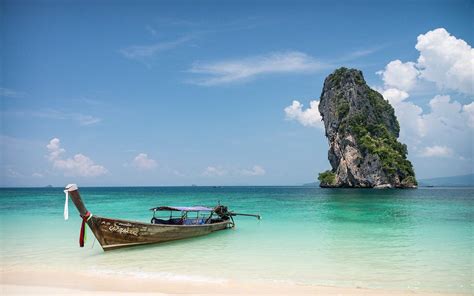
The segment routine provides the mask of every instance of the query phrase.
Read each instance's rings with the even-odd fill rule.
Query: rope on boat
[[[85,225],[86,227],[86,223],[92,216],[92,215],[88,210],[84,216],[82,216],[81,230],[80,228],[80,230],[79,243],[80,247],[84,247],[84,243],[86,238],[86,230]]]

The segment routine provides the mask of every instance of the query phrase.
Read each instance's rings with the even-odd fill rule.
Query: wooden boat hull
[[[80,215],[92,231],[102,247],[104,251],[127,247],[164,242],[183,239],[205,235],[215,231],[226,229],[233,226],[233,222],[229,219],[209,224],[195,225],[177,225],[155,224],[125,220],[108,218],[92,215],[86,208],[80,196],[77,186],[73,184],[66,186],[66,190],[70,196]]]
[[[95,216],[93,216],[86,222],[105,251],[126,247],[165,242],[170,241],[184,239],[208,234],[212,232],[229,228],[232,224],[229,220],[212,224],[198,225],[166,225],[145,223],[125,220],[113,219]]]

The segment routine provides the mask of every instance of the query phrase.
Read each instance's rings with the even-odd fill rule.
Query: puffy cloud
[[[417,62],[417,66],[420,70],[420,76],[426,80],[434,82],[441,88],[447,88],[467,94],[474,94],[473,89],[474,49],[463,40],[450,35],[444,28],[439,28],[418,36],[415,48],[421,53]]]
[[[472,136],[472,128],[474,128],[474,103],[463,105],[457,101],[451,99],[450,95],[437,95],[430,100],[429,104],[429,110],[426,112],[419,106],[405,99],[401,100],[395,100],[389,96],[392,92],[382,93],[386,99],[390,100],[394,108],[401,127],[400,139],[415,150],[421,151],[418,155],[429,156],[441,156],[434,154],[441,150],[426,150],[426,148],[417,148],[423,145],[432,145],[429,147],[446,147],[447,144],[452,145],[458,150],[457,154],[465,154],[469,159],[472,153],[468,144]],[[445,150],[444,156],[447,155]]]
[[[474,102],[471,103],[463,106],[462,109],[463,113],[466,115],[469,127],[474,128]]]
[[[60,145],[60,140],[57,138],[53,138],[46,147],[47,147],[49,153],[47,157],[52,163],[54,168],[58,170],[63,172],[67,176],[71,176],[94,177],[99,176],[107,173],[108,172],[106,168],[100,165],[95,164],[91,159],[86,156],[82,154],[75,154],[72,158],[68,158],[64,159],[62,156],[66,151]]]
[[[205,176],[211,177],[218,176],[224,176],[228,174],[228,171],[221,167],[209,166],[203,171],[202,175]]]
[[[426,133],[426,124],[422,117],[423,111],[421,107],[417,105],[412,102],[406,101],[402,101],[396,102],[390,101],[393,107],[401,128],[400,135],[403,140],[409,139],[411,143],[418,143],[421,137],[423,137]],[[385,97],[386,99],[391,100],[389,98]]]
[[[314,58],[304,53],[293,51],[291,52],[278,52],[265,55],[249,57],[241,59],[227,60],[211,63],[195,63],[189,71],[190,73],[207,75],[207,77],[197,80],[190,81],[191,83],[208,86],[234,82],[252,78],[266,74],[279,73],[290,73],[313,72],[323,69],[327,66]]]
[[[461,132],[466,130],[468,115],[467,117],[463,110],[463,106],[457,101],[452,101],[450,95],[436,95],[429,103],[431,112],[422,116],[424,121],[426,121],[426,125],[431,129],[436,129],[439,131],[445,131],[446,133],[455,132]]]
[[[298,101],[294,100],[291,105],[285,108],[284,111],[286,115],[286,120],[296,120],[304,126],[312,127],[316,127],[324,129],[324,126],[321,115],[318,109],[319,101],[310,101],[310,107],[303,111],[303,105]]]
[[[86,156],[82,154],[76,154],[73,158],[69,158],[64,160],[60,159],[54,161],[54,167],[65,172],[67,175],[76,176],[93,177],[102,175],[108,172],[104,167],[100,165],[96,165],[91,159]]]
[[[381,91],[384,98],[389,101],[392,105],[397,104],[403,101],[409,97],[409,95],[407,92],[400,90],[396,88],[388,88],[390,89],[383,90]]]
[[[453,90],[459,93],[472,94],[474,57],[472,48],[466,42],[451,35],[444,29],[440,28],[418,36],[416,47],[420,54],[416,63],[412,62],[403,63],[399,60],[391,61],[383,71],[379,71],[384,82],[384,87],[381,91],[383,95],[393,106],[401,127],[400,137],[417,155],[426,157],[459,155],[459,158],[472,159],[472,140],[472,128],[474,128],[474,103],[463,105],[457,101],[451,99],[450,95],[436,95],[430,101],[428,111],[409,100],[409,91],[417,86],[416,84],[423,81],[436,83],[439,88]],[[456,150],[450,149],[448,145]]]
[[[258,165],[255,165],[251,168],[253,169],[244,169],[240,171],[241,174],[245,176],[262,176],[266,174],[266,172],[264,168]]]
[[[434,145],[436,146],[426,147],[422,150],[421,155],[423,157],[448,157],[453,155],[453,150],[450,148],[446,146],[442,146]]]
[[[415,86],[419,72],[413,62],[409,62],[403,63],[399,60],[395,60],[386,65],[385,70],[376,73],[382,75],[382,78],[386,86],[396,88],[405,91],[409,91]]]
[[[441,89],[447,89],[457,91],[466,94],[474,95],[474,76],[473,72],[474,66],[474,49],[463,40],[450,35],[444,28],[439,28],[418,36],[415,48],[419,51],[419,56],[416,62],[408,62],[404,63],[399,60],[395,60],[386,65],[385,69],[376,73],[381,75],[386,88],[395,88],[404,91],[408,91],[414,88],[418,82],[423,80],[433,82]]]
[[[157,162],[154,160],[148,157],[148,155],[144,153],[140,153],[133,159],[132,164],[135,168],[142,170],[149,170],[153,169],[157,167]]]
[[[46,146],[49,152],[48,159],[51,161],[53,161],[60,158],[61,154],[65,153],[65,149],[61,148],[60,145],[60,140],[57,138],[52,138],[54,139],[50,140],[49,144]]]

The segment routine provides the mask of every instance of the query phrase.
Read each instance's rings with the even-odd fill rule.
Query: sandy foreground
[[[166,280],[150,278],[141,278],[126,276],[76,273],[53,271],[29,270],[3,270],[0,274],[0,295],[125,295],[358,295],[459,295],[408,291],[397,291],[374,289],[329,287],[323,286],[306,286],[282,283],[240,282],[230,281],[223,283],[202,283]]]

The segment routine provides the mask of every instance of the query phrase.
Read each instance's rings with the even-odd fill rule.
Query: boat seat
[[[186,219],[185,221],[184,219],[183,225],[200,225],[205,224],[205,219]]]
[[[153,217],[151,220],[151,224],[168,224],[167,222],[169,221],[161,219],[160,219]]]
[[[181,219],[177,218],[173,219],[169,219],[165,220],[166,219],[161,219],[153,217],[151,220],[151,224],[155,224],[170,225],[178,225],[182,223],[180,223]]]

